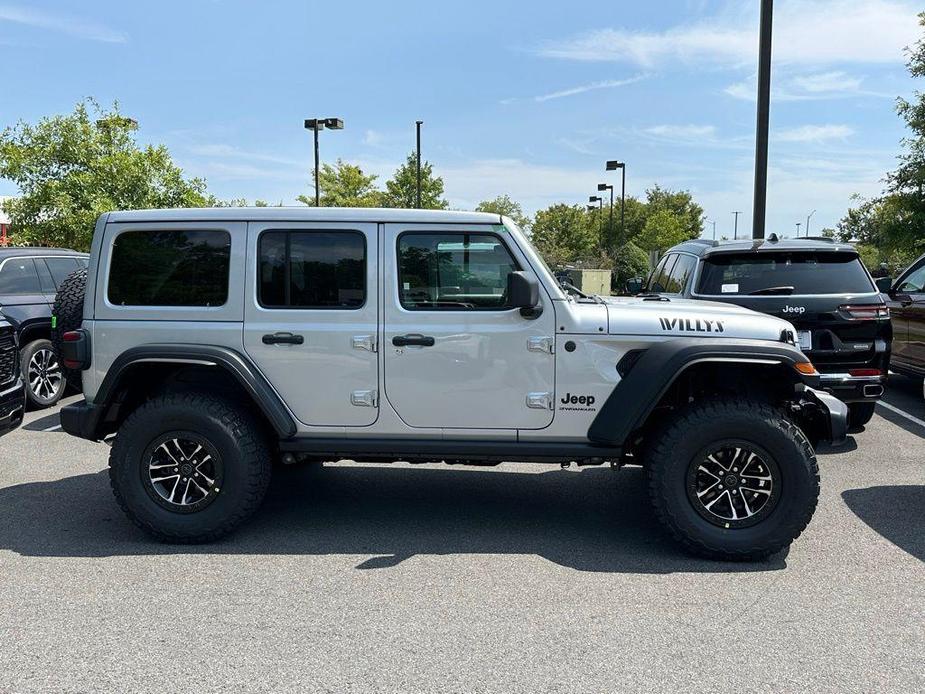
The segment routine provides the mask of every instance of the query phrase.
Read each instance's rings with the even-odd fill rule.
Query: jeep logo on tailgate
[[[782,312],[783,314],[802,315],[806,311],[805,307],[799,306],[788,306],[783,307]]]
[[[660,317],[659,319],[661,326],[664,331],[670,331],[674,330],[691,332],[724,333],[724,326],[723,322],[718,320],[696,319],[668,318]]]

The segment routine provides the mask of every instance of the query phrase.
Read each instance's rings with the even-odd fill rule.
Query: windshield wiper
[[[794,286],[778,286],[776,287],[772,287],[755,290],[748,293],[748,295],[790,295],[794,292],[795,288]]]

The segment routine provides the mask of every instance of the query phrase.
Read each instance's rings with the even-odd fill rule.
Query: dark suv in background
[[[904,375],[921,378],[925,375],[925,254],[905,270],[896,281],[892,282],[887,278],[877,280],[877,284],[882,285],[885,292],[885,300],[891,311],[894,335],[891,365],[893,370]]]
[[[60,363],[50,341],[52,326],[52,308],[58,284],[77,269],[87,266],[88,256],[72,250],[44,248],[9,247],[0,249],[0,312],[15,328],[20,350],[20,368],[26,383],[26,397],[30,406],[40,408],[51,406],[62,397],[66,384]]]
[[[23,418],[25,403],[23,382],[20,376],[20,369],[15,328],[0,315],[0,436],[18,427]]]
[[[773,235],[766,240],[721,242],[699,239],[678,245],[668,251],[647,279],[643,292],[730,303],[786,319],[795,326],[800,346],[821,373],[821,385],[849,405],[849,424],[856,427],[867,423],[873,415],[876,401],[883,393],[883,385],[889,370],[893,331],[889,311],[872,278],[852,246],[824,238],[780,239]]]

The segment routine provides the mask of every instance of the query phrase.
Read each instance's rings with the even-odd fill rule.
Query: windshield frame
[[[859,263],[870,284],[870,291],[864,292],[810,293],[773,294],[769,295],[740,293],[715,294],[701,293],[699,289],[705,266],[712,258],[720,258],[726,256],[734,256],[743,257],[751,255],[762,257],[792,253],[810,253],[815,252],[821,255],[832,253],[828,251],[820,251],[813,249],[789,249],[785,250],[762,253],[724,253],[708,254],[700,257],[691,286],[691,297],[712,300],[721,300],[730,301],[746,299],[751,300],[775,300],[797,298],[826,297],[858,297],[879,296],[880,293],[869,271],[860,258],[859,254],[841,250],[838,254],[853,255],[853,260]]]

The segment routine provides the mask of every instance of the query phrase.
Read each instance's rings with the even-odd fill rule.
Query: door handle
[[[392,338],[392,344],[397,347],[412,346],[430,347],[435,345],[435,341],[434,337],[426,336],[418,334],[408,334],[410,335],[396,336]]]
[[[289,344],[300,345],[304,343],[304,336],[286,332],[279,332],[277,333],[263,335],[262,342],[267,345],[280,344]]]

